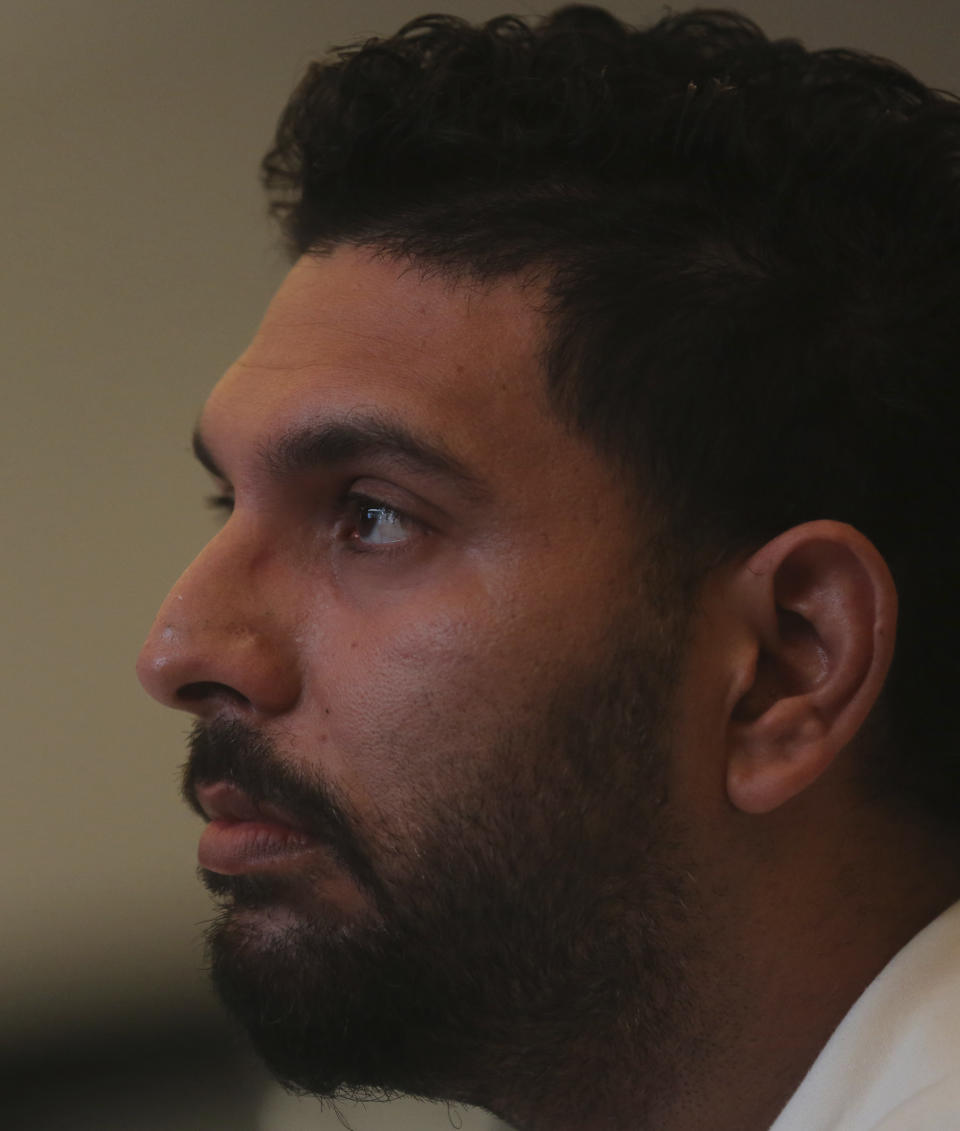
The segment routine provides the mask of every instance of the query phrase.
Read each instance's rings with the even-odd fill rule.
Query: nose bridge
[[[161,606],[138,661],[138,674],[147,691],[165,704],[203,714],[204,706],[226,695],[260,713],[277,714],[289,709],[300,695],[295,623],[292,607],[284,599],[284,572],[275,552],[242,523],[232,520],[206,546],[174,585]]]

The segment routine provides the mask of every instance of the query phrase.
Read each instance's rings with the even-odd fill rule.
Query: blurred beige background
[[[255,171],[283,103],[306,63],[333,44],[394,29],[407,18],[437,8],[480,19],[511,10],[502,0],[261,0],[3,0],[0,10],[0,77],[4,175],[0,184],[0,308],[3,327],[0,568],[4,594],[0,680],[5,730],[0,817],[0,884],[2,888],[0,1059],[18,1088],[17,1128],[230,1129],[234,1131],[339,1127],[334,1115],[271,1093],[210,1000],[200,972],[200,932],[210,906],[193,873],[199,824],[176,799],[187,722],[147,700],[133,677],[133,659],[160,598],[214,527],[199,498],[207,485],[188,455],[188,435],[209,386],[245,344],[284,268],[263,209]],[[935,85],[960,89],[960,10],[954,0],[747,0],[739,7],[775,36],[796,35],[812,46],[854,46],[893,57]],[[450,1127],[445,1109],[374,1109],[349,1115],[355,1129]],[[619,16],[643,24],[662,14],[663,6],[638,0],[609,5]],[[488,1117],[474,1113],[464,1128],[493,1127]],[[538,2],[512,8],[522,14],[555,6]]]

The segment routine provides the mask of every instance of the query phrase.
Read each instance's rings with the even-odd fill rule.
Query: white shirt
[[[918,934],[894,957],[859,998],[830,1039],[770,1131],[960,1131],[960,903],[956,903]]]

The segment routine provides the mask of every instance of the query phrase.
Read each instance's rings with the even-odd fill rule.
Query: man
[[[687,13],[637,33],[596,8],[566,8],[534,28],[508,17],[480,27],[432,16],[312,67],[287,109],[263,168],[297,260],[250,347],[211,394],[194,441],[230,518],[170,593],[140,659],[141,680],[159,700],[197,715],[184,796],[208,821],[198,853],[207,883],[224,905],[209,941],[214,982],[280,1080],[313,1094],[402,1092],[481,1104],[520,1130],[855,1131],[960,1127],[954,1010],[960,1005],[957,726],[956,356],[960,355],[960,109],[892,65],[847,52],[808,53],[727,12]]]

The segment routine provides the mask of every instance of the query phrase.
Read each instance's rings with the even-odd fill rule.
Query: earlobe
[[[727,791],[730,802],[745,813],[768,813],[802,792],[828,770],[865,721],[880,694],[892,658],[896,617],[896,590],[887,565],[872,543],[849,525],[820,520],[792,528],[765,545],[740,567],[732,582],[753,646],[751,668],[743,673],[744,688],[729,717]]]

